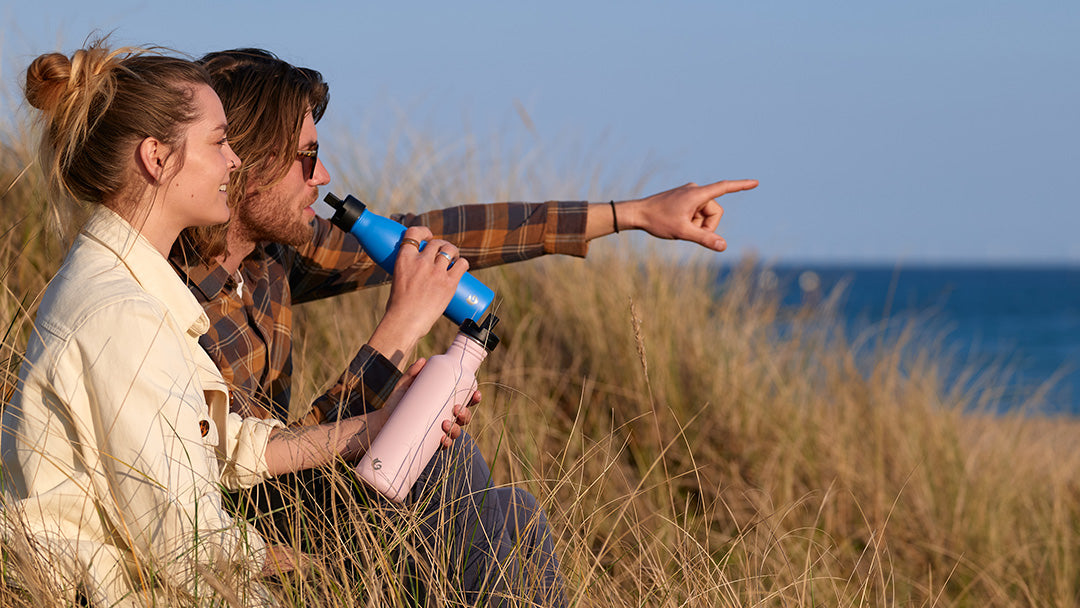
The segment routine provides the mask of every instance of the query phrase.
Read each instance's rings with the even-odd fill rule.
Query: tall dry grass
[[[496,289],[503,343],[481,368],[482,402],[470,430],[484,449],[498,483],[524,486],[540,498],[549,516],[573,606],[1069,606],[1078,605],[1080,429],[1075,421],[1019,412],[995,416],[993,379],[970,391],[949,384],[948,356],[915,327],[893,338],[847,335],[828,304],[787,311],[768,293],[755,290],[755,265],[718,256],[671,262],[664,254],[666,243],[645,244],[620,237],[594,244],[587,261],[553,258],[477,272]],[[0,203],[4,211],[0,248],[3,382],[8,393],[39,295],[62,256],[65,243],[50,226],[38,175],[23,171],[31,158],[25,136],[9,134],[0,153]],[[478,164],[474,148],[425,145],[421,138],[382,160],[356,154],[339,182],[378,209],[478,201],[485,191],[501,197],[540,178],[514,162],[495,169]],[[286,576],[272,588],[288,606],[401,605],[408,595],[401,582],[402,540],[371,520],[390,515],[357,507],[341,514],[336,526],[364,530],[359,547],[327,547],[312,573]],[[341,369],[374,326],[386,293],[378,289],[299,307],[297,339],[301,402]],[[0,585],[0,606],[28,606],[49,587],[5,544],[0,575],[25,587]],[[431,606],[459,602],[442,562],[424,563],[419,575],[432,593]],[[551,176],[552,191],[596,188],[595,176]],[[442,352],[454,330],[442,321],[417,355]],[[364,555],[364,574],[346,576],[345,552]],[[736,266],[724,281],[717,280],[717,261]]]

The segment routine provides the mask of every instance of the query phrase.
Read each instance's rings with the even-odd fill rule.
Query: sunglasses
[[[307,181],[313,178],[315,169],[318,161],[318,147],[312,150],[301,150],[297,152],[297,158],[301,162],[303,178]]]

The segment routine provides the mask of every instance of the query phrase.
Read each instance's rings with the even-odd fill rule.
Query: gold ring
[[[443,257],[451,264],[453,263],[453,258],[451,255],[444,251],[440,251],[436,254]]]
[[[401,243],[402,246],[406,244],[410,244],[415,246],[419,251],[421,245],[419,241],[411,238],[402,238]]]

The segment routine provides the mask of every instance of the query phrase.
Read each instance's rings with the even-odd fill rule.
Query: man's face
[[[310,240],[313,229],[311,222],[315,214],[310,206],[318,199],[318,186],[328,184],[331,178],[321,160],[316,163],[313,173],[309,180],[304,174],[302,161],[297,156],[283,180],[269,188],[260,190],[257,183],[248,184],[248,193],[239,205],[234,223],[235,228],[242,237],[253,242],[271,241],[296,246],[302,245]],[[318,143],[318,133],[312,116],[309,112],[304,118],[299,141],[299,150],[315,150]]]

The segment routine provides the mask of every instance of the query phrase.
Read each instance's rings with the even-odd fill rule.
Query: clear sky
[[[320,135],[323,153],[333,160],[338,129],[367,133],[377,157],[387,125],[406,123],[442,142],[492,134],[539,148],[558,166],[602,169],[609,177],[592,191],[521,192],[523,200],[555,196],[619,198],[694,181],[751,177],[762,181],[758,190],[726,198],[723,231],[734,256],[754,252],[768,260],[827,260],[841,262],[1080,262],[1080,3],[1074,0],[1007,2],[992,0],[881,2],[722,1],[618,2],[251,2],[54,1],[0,0],[0,78],[13,88],[20,70],[39,52],[76,49],[91,31],[112,31],[117,43],[159,43],[196,55],[223,48],[261,46],[292,62],[321,70],[331,84],[332,102]],[[519,107],[533,122],[530,130],[520,118]]]

